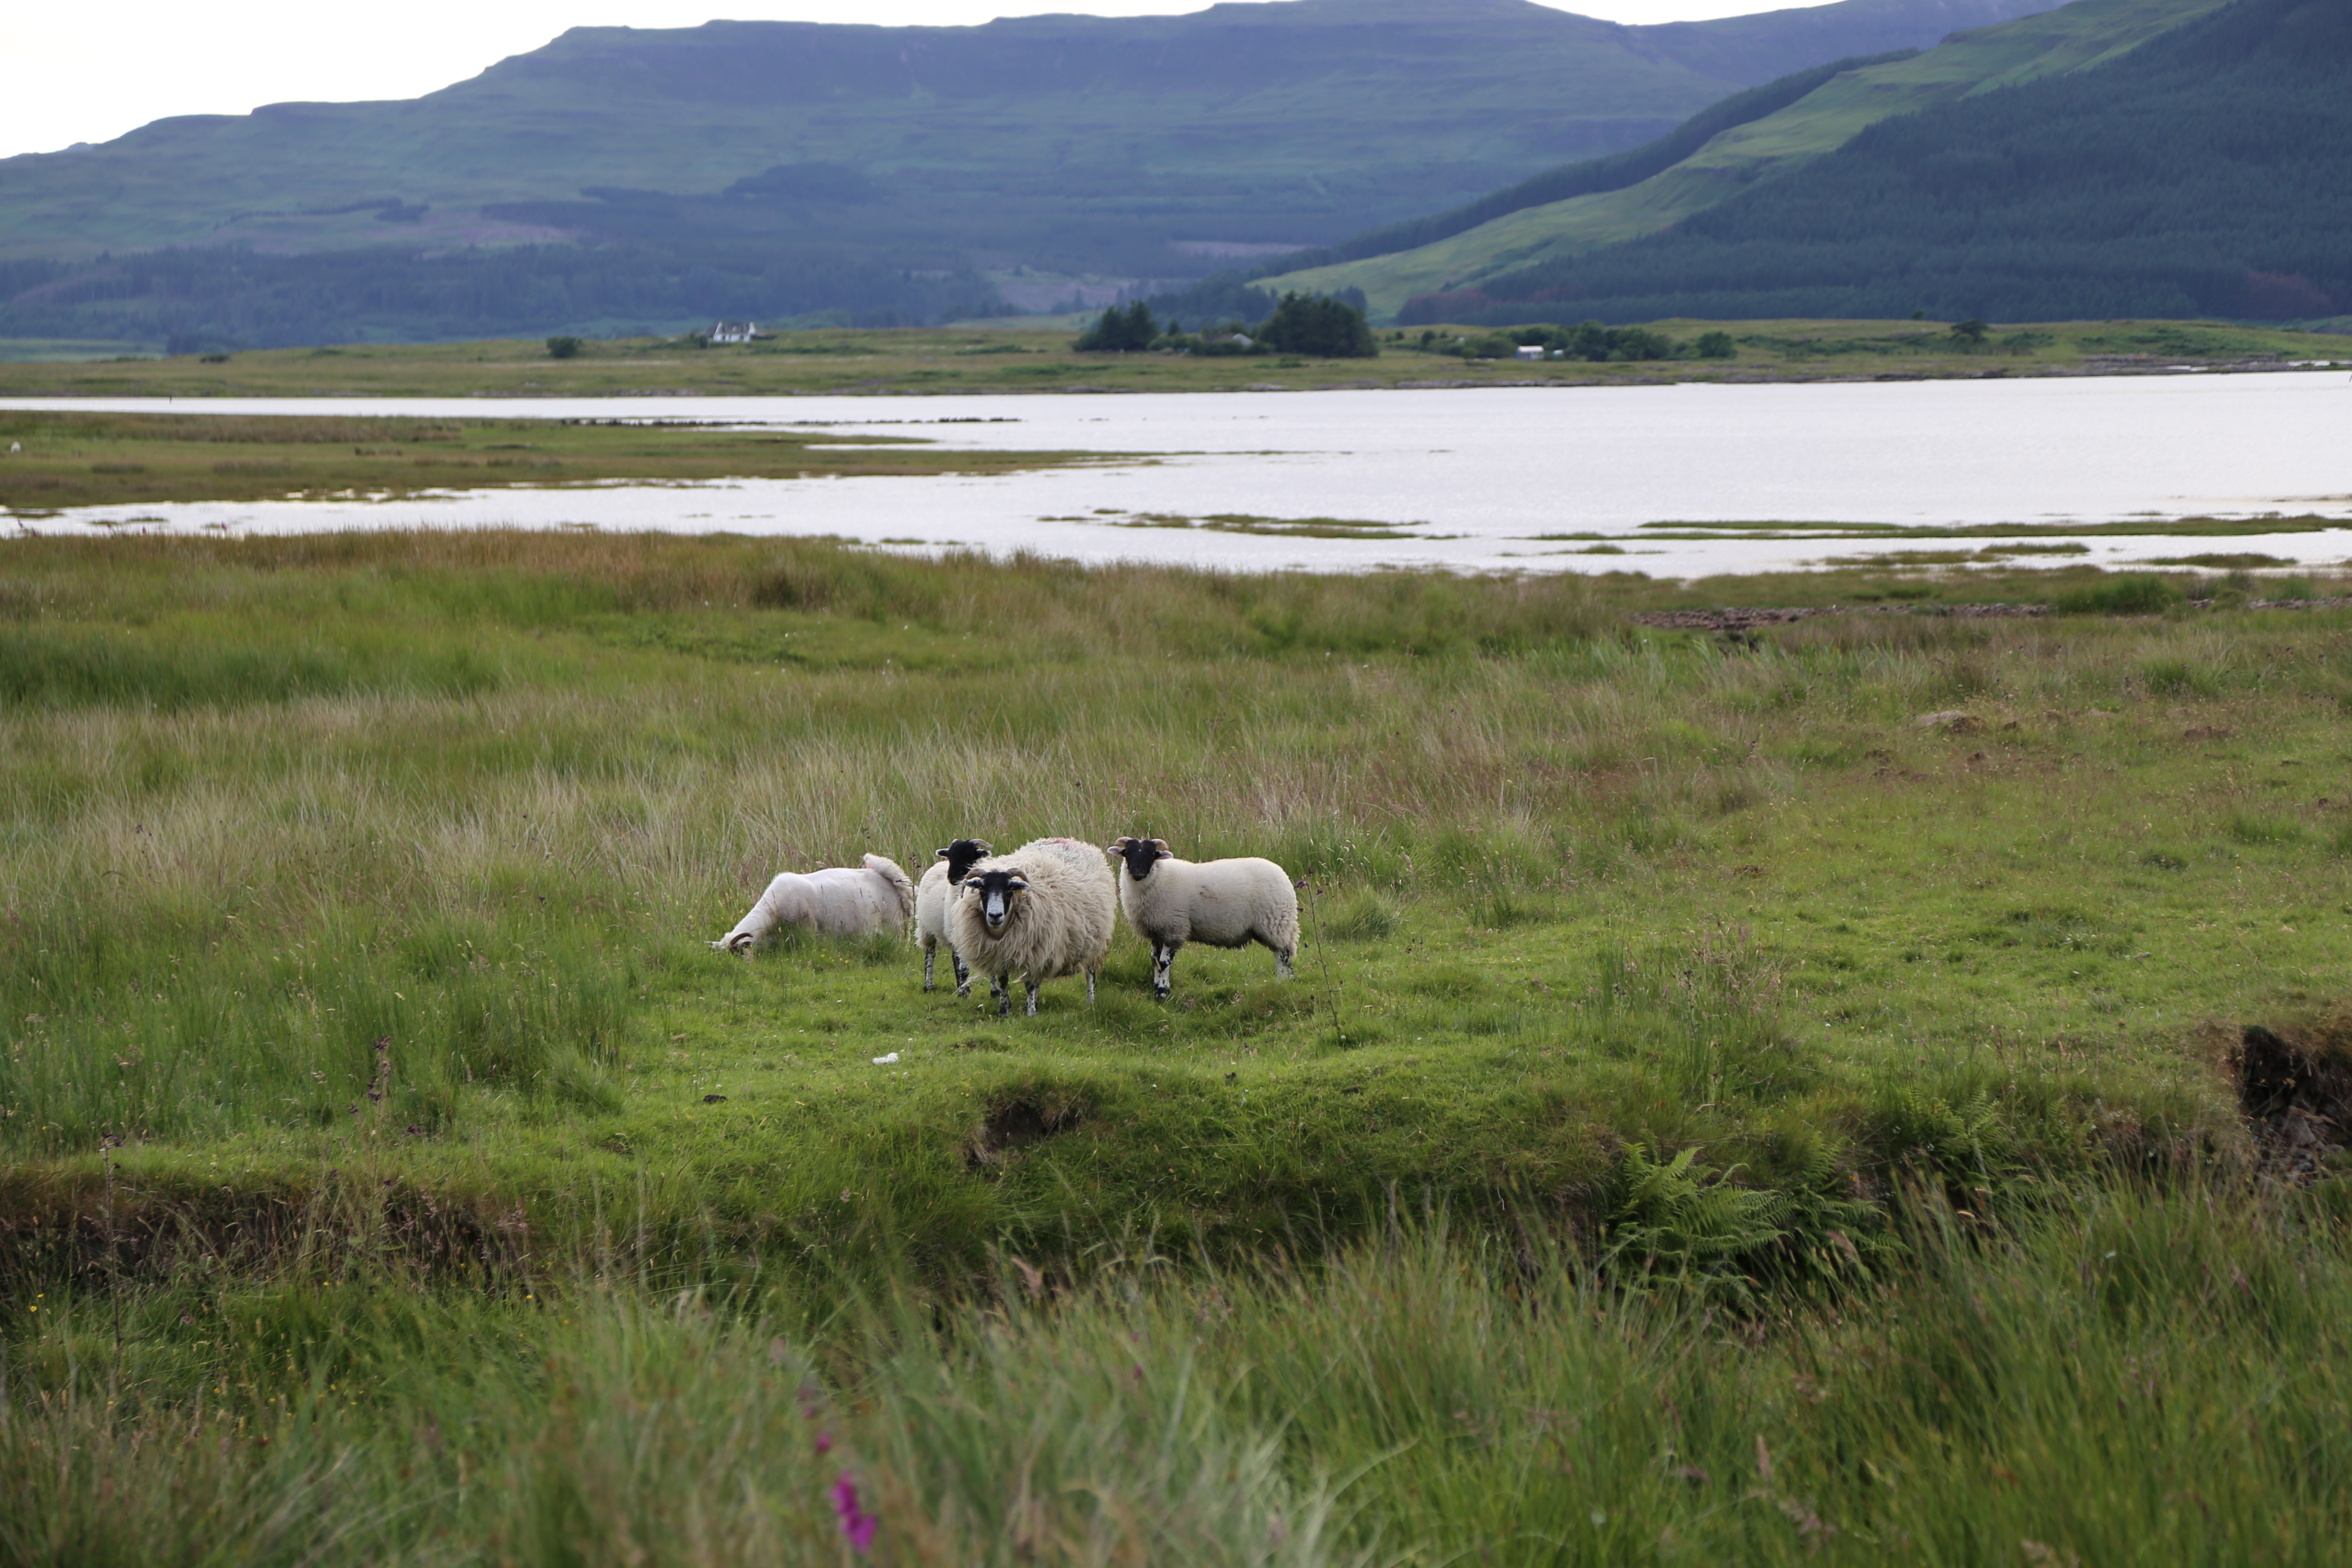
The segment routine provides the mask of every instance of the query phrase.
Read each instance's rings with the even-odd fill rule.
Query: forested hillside
[[[1640,145],[1727,95],[1827,58],[1929,43],[1948,31],[2033,10],[2045,0],[1861,0],[1714,22],[1626,28],[1518,0],[1279,0],[1160,17],[1033,16],[952,29],[726,22],[672,31],[586,26],[440,92],[394,104],[274,104],[254,113],[163,120],[101,147],[0,161],[0,257],[20,263],[0,281],[0,336],[122,337],[233,345],[668,326],[723,313],[765,320],[822,311],[869,324],[1060,305],[1078,292],[1184,280],[1460,203],[1562,163]]]
[[[2336,0],[2241,0],[2101,67],[1955,101],[1870,126],[1839,150],[1644,239],[1523,268],[1411,302],[1404,321],[1643,321],[1664,317],[1895,316],[2010,320],[2210,315],[2273,321],[2318,319],[2352,310],[2352,9]]]

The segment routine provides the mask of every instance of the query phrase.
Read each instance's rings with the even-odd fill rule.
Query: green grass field
[[[2077,567],[2054,576],[2083,612],[2024,619],[1852,613],[1727,638],[1635,625],[1629,612],[1728,604],[1992,597],[2031,574],[1845,574],[1677,586],[1637,578],[1248,577],[887,555],[820,542],[472,533],[230,541],[13,539],[0,548],[0,1554],[14,1563],[719,1563],[850,1560],[833,1489],[846,1475],[885,1563],[2331,1562],[2352,1509],[2341,1351],[2352,1300],[2351,1188],[2276,1181],[2240,1114],[2230,1055],[2245,1024],[2337,1039],[2352,926],[2352,611],[2248,611],[2240,581],[2197,611]],[[1122,932],[1097,1005],[1056,982],[1034,1020],[922,992],[910,943],[790,940],[743,962],[708,950],[773,871],[1045,834],[1160,834],[1191,858],[1265,853],[1307,881],[1299,979],[1277,984],[1265,953],[1186,950],[1162,1006],[1141,943]]]
[[[1721,326],[1736,338],[1737,360],[1615,363],[1463,361],[1450,347],[1462,334],[1484,338],[1489,330],[1442,328],[1381,334],[1381,356],[1369,359],[1074,353],[1072,328],[991,322],[932,329],[792,331],[766,342],[700,350],[675,340],[635,339],[588,343],[576,359],[553,360],[541,342],[511,340],[433,345],[372,345],[242,352],[210,363],[203,356],[61,363],[0,362],[0,396],[620,396],[1316,390],[1446,384],[1644,384],[1670,381],[1812,379],[2105,373],[2200,365],[2352,359],[2342,337],[2223,322],[2143,321],[2002,324],[1983,346],[1956,343],[1945,322],[1812,321],[1727,322],[1676,321],[1654,324],[1680,342]]]

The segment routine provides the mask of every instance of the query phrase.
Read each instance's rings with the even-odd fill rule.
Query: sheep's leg
[[[997,1016],[1003,1017],[1010,1016],[1011,992],[1000,977],[991,976],[992,994],[997,1001]]]
[[[1037,1013],[1039,985],[1035,981],[1028,981],[1026,985],[1025,1016],[1034,1016]]]
[[[1089,971],[1086,973],[1087,1001],[1089,1007],[1093,1006],[1096,1001],[1097,976],[1095,972]]]
[[[936,955],[936,947],[927,943],[924,947],[924,961],[922,992],[928,994],[934,990],[934,969]]]
[[[1166,1000],[1171,993],[1172,965],[1178,950],[1176,943],[1155,944],[1153,955],[1154,961],[1153,986],[1156,999]]]
[[[956,981],[956,994],[959,998],[968,996],[972,972],[951,948],[950,954],[952,966]]]

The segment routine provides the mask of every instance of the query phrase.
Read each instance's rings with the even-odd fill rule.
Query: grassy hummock
[[[475,532],[249,540],[14,540],[0,547],[0,1450],[15,1561],[830,1562],[843,1550],[830,1488],[849,1473],[887,1561],[1528,1562],[2326,1557],[2352,1495],[2335,1356],[2352,1280],[2331,1164],[2306,1191],[2265,1184],[2230,1069],[2244,1024],[2323,1040],[2352,946],[2352,795],[2343,784],[2352,612],[2248,609],[2244,592],[2111,592],[2073,567],[2065,612],[2027,618],[1882,613],[1919,573],[1675,587],[1634,578],[1259,575],[894,555],[822,542]],[[1055,983],[1033,1020],[920,990],[910,943],[788,940],[741,962],[708,950],[773,871],[1050,834],[1164,836],[1189,858],[1264,853],[1306,880],[1299,979],[1277,984],[1266,953],[1186,950],[1165,1006],[1123,932],[1097,1005]],[[1630,612],[1804,600],[1879,605],[1726,635],[1634,624]]]

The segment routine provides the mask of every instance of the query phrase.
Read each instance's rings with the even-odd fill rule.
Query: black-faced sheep
[[[916,940],[923,951],[923,992],[933,991],[936,952],[943,944],[948,947],[959,997],[968,994],[971,970],[955,952],[947,925],[950,903],[965,894],[962,885],[972,866],[991,853],[991,846],[982,840],[960,838],[937,851],[937,858],[917,886],[915,923]]]
[[[795,924],[822,934],[856,936],[903,929],[914,909],[914,886],[898,866],[885,857],[864,855],[862,868],[831,868],[809,873],[783,873],[776,876],[743,919],[711,948],[742,953],[781,924]]]
[[[1155,996],[1165,1000],[1171,989],[1171,971],[1178,951],[1189,941],[1234,949],[1256,941],[1274,952],[1277,979],[1291,979],[1299,931],[1296,889],[1285,869],[1272,861],[1256,858],[1229,858],[1197,864],[1176,858],[1163,839],[1122,837],[1108,848],[1122,861],[1118,880],[1119,903],[1130,926],[1153,950]]]
[[[989,975],[1000,1016],[1010,1011],[1010,979],[1018,974],[1026,981],[1026,1015],[1036,1014],[1039,986],[1045,981],[1084,972],[1089,1004],[1116,926],[1118,900],[1098,850],[1077,839],[1053,837],[1033,841],[1008,855],[983,859],[973,866],[964,880],[965,896],[950,903],[948,930],[955,953],[973,973]]]

